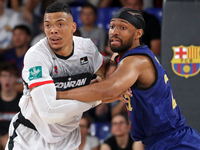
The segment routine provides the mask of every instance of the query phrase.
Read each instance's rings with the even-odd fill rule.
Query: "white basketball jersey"
[[[41,40],[27,51],[24,60],[24,67],[22,73],[22,77],[24,81],[24,92],[23,96],[20,101],[20,105],[21,111],[25,118],[30,120],[35,126],[38,131],[48,143],[55,143],[60,141],[67,137],[71,132],[78,128],[80,119],[82,115],[74,116],[69,118],[62,122],[54,124],[48,124],[40,118],[36,107],[32,98],[31,97],[29,89],[33,87],[50,83],[55,83],[56,89],[58,91],[63,91],[87,85],[89,84],[91,80],[94,73],[99,69],[103,62],[103,57],[98,51],[95,45],[91,41],[90,39],[86,39],[79,37],[73,36],[73,43],[74,47],[72,53],[68,57],[60,56],[54,53],[49,46],[47,38]],[[81,136],[78,133],[77,136]]]

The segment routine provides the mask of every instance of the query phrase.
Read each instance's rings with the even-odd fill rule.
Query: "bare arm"
[[[107,73],[111,65],[112,66],[116,66],[116,63],[112,60],[106,57],[104,57],[104,62],[102,66],[95,72],[95,74],[103,79],[106,77],[106,73]]]
[[[142,71],[146,66],[145,59],[142,58],[145,56],[129,56],[122,60],[118,66],[118,67],[114,73],[107,79],[101,82],[82,87],[67,91],[58,93],[58,98],[72,99],[76,99],[80,101],[88,102],[91,101],[104,100],[111,99],[115,98],[123,93],[136,82]]]

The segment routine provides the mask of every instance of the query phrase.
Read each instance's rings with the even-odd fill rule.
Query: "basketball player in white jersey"
[[[74,100],[56,100],[56,91],[64,91],[78,87],[89,85],[93,75],[95,73],[103,78],[105,65],[101,65],[107,62],[98,51],[96,47],[91,41],[92,40],[73,36],[73,34],[76,30],[76,25],[73,21],[71,11],[67,5],[60,3],[54,3],[46,9],[44,17],[44,29],[46,37],[29,49],[24,58],[24,67],[22,73],[22,77],[24,81],[24,93],[19,104],[21,112],[14,116],[9,128],[9,139],[6,146],[6,150],[77,150],[80,143],[81,137],[79,129],[79,123],[83,112],[101,103],[101,101],[91,102],[87,103]]]

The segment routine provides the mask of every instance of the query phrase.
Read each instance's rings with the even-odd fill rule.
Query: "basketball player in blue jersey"
[[[127,108],[129,112],[129,116],[132,126],[131,131],[131,135],[134,141],[142,141],[146,150],[200,150],[200,134],[192,128],[185,124],[185,119],[180,110],[175,98],[166,72],[153,54],[146,45],[139,42],[142,35],[145,24],[144,20],[139,11],[127,8],[121,8],[113,17],[110,23],[109,36],[111,48],[113,52],[117,52],[119,54],[116,59],[118,64],[116,70],[104,81],[64,92],[57,93],[59,98],[63,98],[76,99],[80,101],[87,101],[112,99],[122,92],[131,87],[132,93],[132,97],[125,95],[124,96],[127,100]]]

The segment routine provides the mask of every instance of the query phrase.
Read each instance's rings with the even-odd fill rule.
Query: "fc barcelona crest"
[[[200,46],[196,46],[192,45],[187,47],[182,45],[177,47],[172,47],[174,54],[172,61],[171,59],[172,68],[175,74],[178,74],[176,75],[181,76],[187,78],[198,74],[200,70]]]

